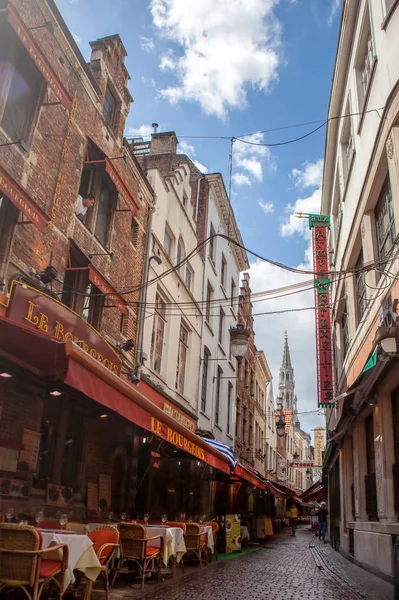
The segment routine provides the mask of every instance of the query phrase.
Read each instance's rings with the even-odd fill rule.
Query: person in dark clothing
[[[318,529],[318,535],[319,539],[323,539],[323,542],[326,543],[327,521],[328,511],[326,510],[326,506],[325,502],[322,502],[319,510],[318,513],[319,524]]]

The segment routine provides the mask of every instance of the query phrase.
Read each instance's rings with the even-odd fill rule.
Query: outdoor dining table
[[[186,550],[186,546],[184,540],[184,531],[179,527],[146,526],[145,525],[146,537],[149,538],[156,536],[162,536],[163,540],[163,551],[162,562],[166,567],[169,561],[172,556],[175,557],[175,562],[179,563]],[[151,546],[158,547],[160,546],[160,539],[149,542]]]
[[[202,526],[201,524],[200,528],[200,532],[203,533],[207,532],[207,547],[213,555],[214,551],[214,545],[213,530],[211,526]]]
[[[93,548],[93,543],[87,535],[83,535],[67,533],[49,532],[51,531],[41,530],[42,542],[42,547],[47,548],[52,545],[59,544],[66,544],[69,550],[68,565],[67,571],[65,575],[63,593],[69,585],[75,581],[74,568],[80,571],[90,580],[95,581],[100,573],[101,569],[101,565]],[[45,557],[48,559],[59,559],[59,551],[55,551],[56,556],[51,556],[51,552]]]

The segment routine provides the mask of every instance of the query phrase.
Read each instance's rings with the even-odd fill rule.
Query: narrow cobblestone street
[[[349,562],[331,548],[329,544],[324,545],[315,538],[308,529],[300,529],[294,538],[288,532],[275,536],[268,544],[258,551],[234,560],[224,561],[215,561],[206,568],[191,570],[182,576],[180,569],[176,580],[167,579],[160,585],[148,581],[143,591],[138,589],[138,585],[130,586],[125,583],[111,591],[112,600],[124,600],[130,598],[139,598],[143,600],[247,600],[268,598],[274,600],[392,600],[393,594],[392,586]]]

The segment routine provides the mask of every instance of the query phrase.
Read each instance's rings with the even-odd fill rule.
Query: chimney
[[[176,136],[175,132],[165,132],[161,133],[153,133],[151,137],[150,154],[171,154],[176,155],[177,149],[178,140]]]

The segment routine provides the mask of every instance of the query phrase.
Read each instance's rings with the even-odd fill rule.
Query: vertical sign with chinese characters
[[[332,339],[330,305],[330,285],[328,259],[328,245],[327,240],[330,224],[329,216],[319,215],[309,215],[309,227],[312,231],[314,265],[315,277],[314,285],[315,293],[317,364],[318,392],[318,407],[325,407],[333,406],[333,377],[332,354]]]

